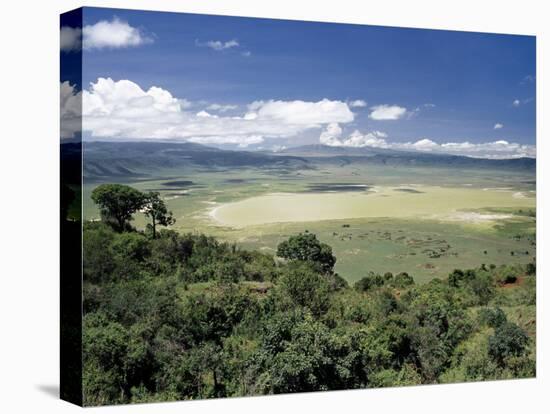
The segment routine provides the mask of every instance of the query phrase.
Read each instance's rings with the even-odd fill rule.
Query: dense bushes
[[[102,223],[86,223],[84,230],[84,278],[86,282],[94,283],[111,281],[114,276],[117,280],[135,278],[145,275],[165,277],[179,275],[179,281],[189,283],[215,281],[224,282],[236,282],[244,280],[262,281],[266,280],[273,281],[278,278],[278,267],[272,256],[256,252],[240,251],[233,246],[202,235],[187,234],[179,236],[175,231],[165,230],[158,233],[157,238],[152,239],[141,233],[134,231],[119,233]]]
[[[287,260],[277,260],[266,253],[245,251],[207,236],[162,230],[155,235],[130,230],[122,232],[100,222],[84,224],[84,396],[86,404],[107,404],[323,390],[345,389],[504,378],[534,375],[534,345],[524,323],[513,317],[514,308],[532,306],[534,278],[512,289],[500,288],[502,276],[513,274],[520,279],[531,270],[523,267],[502,267],[456,270],[445,280],[436,279],[424,285],[415,285],[412,277],[406,273],[381,275],[369,273],[350,289],[344,279],[332,271],[335,261],[330,248],[311,234],[297,236],[279,246],[278,253]]]
[[[485,324],[492,328],[496,328],[504,324],[507,320],[506,314],[504,312],[501,308],[498,307],[493,309],[489,308],[483,308],[478,312],[479,318],[480,323]]]
[[[401,289],[414,285],[414,279],[407,272],[402,272],[394,276],[391,272],[387,272],[382,276],[373,272],[369,272],[369,274],[357,281],[354,285],[355,289],[360,292],[365,292],[378,287],[385,286]]]
[[[306,264],[299,263],[290,265],[287,270],[280,279],[278,287],[281,291],[282,300],[289,299],[292,303],[292,307],[306,308],[314,315],[318,317],[325,313],[328,309],[330,304],[330,293],[329,284],[325,276],[314,271],[311,267]]]
[[[523,330],[515,324],[509,322],[505,322],[496,327],[495,332],[489,339],[488,350],[491,357],[501,365],[504,365],[507,358],[520,356],[524,353],[529,342],[529,338]]]

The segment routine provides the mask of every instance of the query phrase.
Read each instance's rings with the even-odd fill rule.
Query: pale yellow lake
[[[405,218],[412,217],[479,222],[509,218],[505,215],[476,213],[472,214],[457,214],[462,211],[489,208],[534,208],[536,204],[534,193],[521,193],[505,188],[489,188],[485,189],[436,187],[430,186],[414,186],[405,190],[393,187],[377,187],[375,191],[365,192],[303,193],[272,193],[220,205],[211,210],[210,216],[217,224],[237,228],[256,225],[285,222],[306,222],[341,219],[386,217]]]

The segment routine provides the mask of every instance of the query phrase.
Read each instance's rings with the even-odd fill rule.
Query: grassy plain
[[[153,177],[122,180],[142,191],[159,190],[177,220],[174,230],[203,232],[248,248],[274,252],[278,243],[292,234],[305,231],[315,232],[320,239],[333,247],[337,260],[336,271],[350,282],[358,280],[368,272],[407,271],[421,284],[435,277],[444,277],[455,268],[467,268],[485,264],[527,263],[535,256],[535,187],[533,174],[501,171],[411,167],[396,167],[350,164],[295,171],[262,168],[165,170]],[[98,213],[89,196],[98,182],[84,184],[84,218],[97,219]],[[135,222],[138,227],[144,227],[145,219],[138,215]]]
[[[304,193],[272,193],[222,205],[212,210],[211,215],[214,221],[226,226],[240,228],[248,226],[286,222],[315,222],[319,221],[362,218],[432,218],[447,221],[484,222],[499,219],[510,218],[510,215],[499,214],[464,213],[463,210],[472,210],[497,206],[504,207],[527,208],[533,207],[533,199],[528,197],[522,192],[511,192],[487,188],[483,189],[408,186],[410,187],[375,187],[370,191],[353,192],[347,191]]]

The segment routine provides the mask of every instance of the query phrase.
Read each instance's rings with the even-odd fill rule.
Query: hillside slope
[[[130,178],[149,177],[161,170],[195,168],[206,170],[219,171],[228,168],[249,168],[293,170],[313,169],[328,165],[366,164],[411,167],[418,167],[479,169],[536,172],[536,160],[529,158],[507,159],[502,160],[473,158],[461,156],[442,154],[398,151],[374,148],[348,148],[314,145],[291,148],[278,153],[224,150],[193,143],[139,142],[83,142],[84,158],[83,173],[86,180],[103,180],[107,178]],[[64,160],[73,156],[76,144],[62,144],[61,155]]]

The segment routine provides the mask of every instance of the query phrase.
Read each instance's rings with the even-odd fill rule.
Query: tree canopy
[[[331,272],[336,262],[336,257],[332,254],[332,249],[328,244],[322,243],[318,240],[315,234],[309,233],[302,233],[295,236],[291,236],[288,240],[282,242],[278,245],[277,254],[280,257],[290,260],[308,261],[319,265],[324,272]]]
[[[173,217],[172,212],[167,209],[166,205],[160,196],[160,192],[151,192],[144,197],[144,203],[143,210],[144,214],[152,220],[151,227],[153,238],[156,238],[157,233],[156,228],[157,225],[168,226],[175,224],[176,221]]]
[[[159,192],[155,192],[143,193],[138,190],[126,185],[118,184],[102,184],[94,189],[91,196],[92,200],[99,206],[102,220],[112,225],[115,230],[121,232],[130,228],[130,221],[133,220],[133,214],[140,211],[147,217],[151,219],[151,224],[148,225],[151,231],[153,239],[157,237],[157,225],[168,226],[175,224],[172,212],[168,210],[166,205]]]
[[[112,224],[115,229],[120,232],[124,230],[132,219],[132,215],[137,211],[143,207],[145,199],[143,193],[129,186],[120,184],[101,184],[92,191],[91,197],[94,202],[99,206],[102,219]]]

